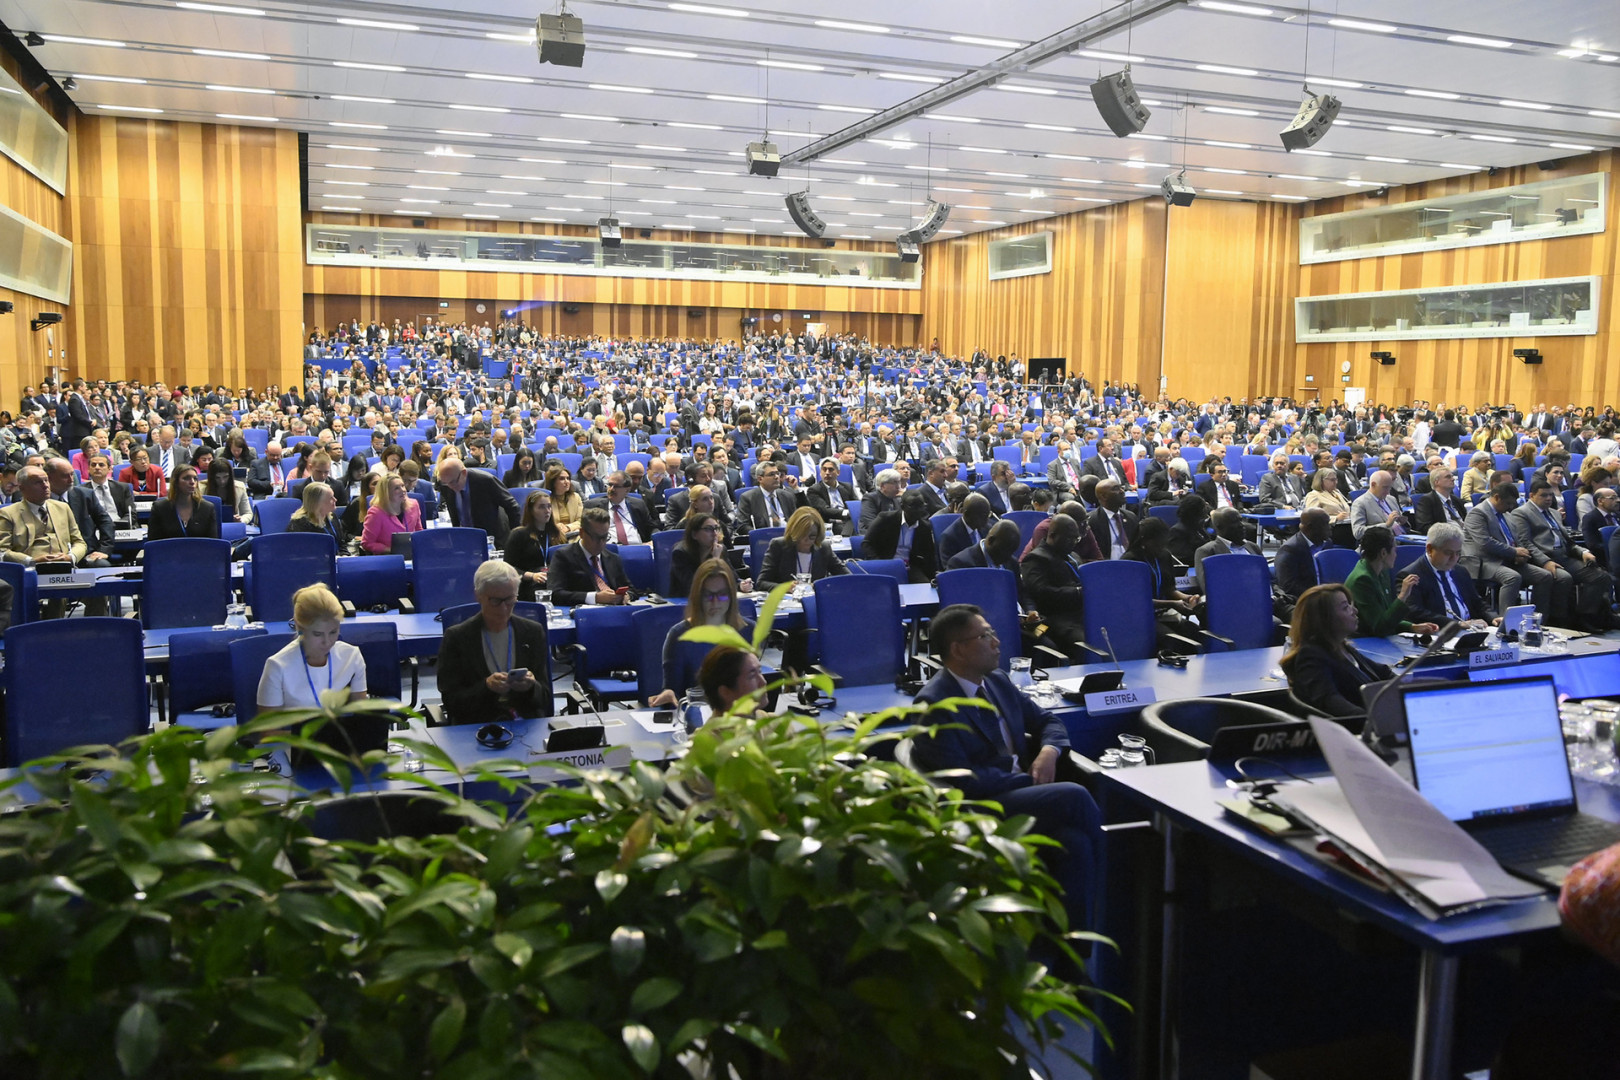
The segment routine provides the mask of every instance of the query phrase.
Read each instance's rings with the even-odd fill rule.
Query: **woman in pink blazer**
[[[398,474],[391,474],[377,488],[372,503],[365,516],[360,545],[369,554],[389,554],[393,535],[401,532],[415,532],[423,528],[419,504],[408,496],[404,481]]]

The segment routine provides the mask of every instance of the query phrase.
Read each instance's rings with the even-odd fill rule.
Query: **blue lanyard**
[[[1153,598],[1159,600],[1162,580],[1162,569],[1160,564],[1156,559],[1148,564],[1153,575],[1154,583],[1154,589]]]
[[[300,654],[306,670],[306,680],[311,691],[312,700],[319,705],[320,699],[315,687],[307,657],[303,654],[302,646],[300,642]],[[328,675],[328,690],[333,689],[334,672],[333,674],[334,660],[329,650],[326,667]]]
[[[510,671],[514,665],[515,657],[515,633],[509,623],[507,631],[507,662],[505,670]],[[495,655],[490,635],[487,630],[481,632],[483,636],[487,658],[492,661],[492,668]]]

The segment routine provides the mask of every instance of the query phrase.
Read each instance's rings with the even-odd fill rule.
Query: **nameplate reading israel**
[[[1518,663],[1520,659],[1520,649],[1518,645],[1508,645],[1503,647],[1483,650],[1477,650],[1469,654],[1469,670],[1506,666]]]
[[[1156,701],[1155,691],[1151,686],[1134,689],[1121,689],[1089,693],[1085,695],[1084,701],[1087,712],[1093,715],[1097,715],[1128,710]]]

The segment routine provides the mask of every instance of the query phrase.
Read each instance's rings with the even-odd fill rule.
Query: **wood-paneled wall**
[[[1298,207],[1287,203],[1234,202],[1198,198],[1191,206],[1169,210],[1164,358],[1167,395],[1200,401],[1219,396],[1253,396],[1260,387],[1282,387],[1293,375],[1294,303],[1298,285],[1297,233]]]
[[[1297,345],[1293,362],[1295,381],[1285,379],[1277,385],[1303,386],[1303,375],[1312,375],[1327,397],[1340,396],[1342,361],[1352,362],[1351,385],[1366,387],[1368,400],[1404,404],[1414,399],[1468,403],[1512,401],[1525,408],[1540,402],[1608,405],[1620,401],[1620,319],[1615,288],[1620,281],[1620,155],[1610,151],[1565,159],[1556,170],[1546,171],[1534,165],[1392,189],[1386,201],[1358,195],[1310,204],[1306,216],[1464,193],[1598,171],[1610,174],[1606,231],[1598,234],[1309,265],[1300,269],[1300,294],[1305,296],[1593,275],[1600,276],[1600,333],[1588,336],[1461,339]],[[1539,348],[1545,360],[1541,366],[1526,366],[1511,355],[1515,348]],[[1386,368],[1369,359],[1372,350],[1395,352],[1398,362]]]
[[[295,382],[299,375],[302,309],[300,176],[297,137],[293,132],[258,128],[90,116],[78,117],[70,182],[75,250],[74,297],[69,333],[74,373],[94,378],[258,386]]]
[[[1109,379],[1140,383],[1145,390],[1157,384],[1162,343],[1166,212],[1162,200],[1142,199],[949,240],[937,240],[925,246],[922,337],[928,344],[937,339],[944,353],[965,356],[982,347],[993,355],[1017,353],[1023,358],[1065,356],[1070,373],[1082,371],[1094,381]],[[1053,272],[992,282],[988,278],[989,241],[1044,231],[1053,231]]]

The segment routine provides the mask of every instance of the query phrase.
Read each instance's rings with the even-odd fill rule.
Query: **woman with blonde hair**
[[[317,584],[298,590],[293,597],[293,623],[298,637],[267,660],[255,698],[260,709],[319,706],[321,691],[348,688],[351,700],[365,698],[367,689],[365,662],[358,647],[338,640],[344,612],[337,598],[325,584]]]
[[[395,472],[380,478],[377,482],[371,504],[366,513],[361,536],[361,546],[367,552],[373,554],[388,554],[392,549],[393,536],[398,533],[411,533],[423,529],[419,503],[407,494],[405,481]]]
[[[287,532],[319,532],[331,536],[336,544],[338,552],[342,553],[347,543],[347,537],[340,519],[335,515],[337,504],[334,492],[328,484],[318,481],[307,481],[301,491],[301,507],[291,516]]]
[[[824,577],[850,573],[834,552],[830,543],[825,540],[826,528],[821,515],[813,507],[803,506],[794,511],[788,519],[783,536],[772,540],[767,550],[757,586],[761,591],[769,591],[779,584],[795,580],[796,575],[808,574],[812,582]]]

